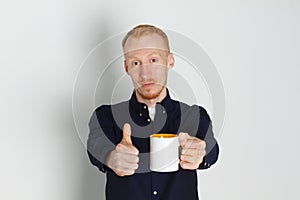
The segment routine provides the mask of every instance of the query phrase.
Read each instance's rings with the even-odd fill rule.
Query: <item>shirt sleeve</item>
[[[206,169],[215,164],[218,158],[219,152],[219,147],[214,135],[212,128],[212,123],[210,118],[208,114],[204,108],[199,106],[200,110],[200,117],[198,130],[197,137],[205,141],[206,143],[206,154],[204,158],[203,157],[203,162],[199,165],[198,169]]]
[[[111,141],[114,141],[113,137],[115,136],[114,131],[113,120],[111,112],[110,106],[101,106],[94,111],[90,119],[89,124],[89,133],[87,143],[87,152],[90,160],[92,164],[98,167],[100,171],[105,172],[109,169],[105,164],[106,163],[106,159],[108,155],[111,151],[115,149],[115,144]]]

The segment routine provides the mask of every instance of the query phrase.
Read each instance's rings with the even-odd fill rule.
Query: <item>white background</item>
[[[199,173],[201,200],[228,199],[232,200],[299,199],[299,190],[300,168],[298,143],[300,131],[299,126],[300,97],[299,92],[300,38],[300,3],[296,0],[254,0],[167,1],[134,1],[50,0],[30,0],[26,1],[1,1],[0,10],[1,31],[0,36],[0,122],[0,159],[0,199],[61,200],[94,200],[103,199],[105,176],[88,162],[85,148],[77,134],[73,120],[72,109],[72,92],[75,79],[81,63],[93,47],[108,37],[126,31],[139,23],[149,23],[184,34],[199,44],[213,60],[222,78],[226,97],[226,118],[224,128],[219,140],[221,151],[219,162],[210,169]]]

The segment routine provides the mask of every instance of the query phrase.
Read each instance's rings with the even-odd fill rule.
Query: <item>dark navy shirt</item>
[[[149,168],[149,135],[156,133],[175,133],[186,132],[190,135],[206,141],[206,155],[203,160],[198,169],[207,169],[217,161],[219,152],[219,148],[212,131],[211,121],[209,116],[204,108],[196,105],[190,106],[170,98],[169,93],[167,89],[167,95],[161,102],[156,104],[154,121],[149,116],[148,105],[138,102],[134,91],[130,100],[113,105],[103,105],[97,108],[90,119],[89,126],[89,135],[87,143],[88,150],[88,154],[92,164],[98,167],[101,171],[106,173],[107,178],[106,189],[106,199],[109,200],[172,200],[198,200],[197,181],[197,175],[196,170],[186,170],[179,167],[179,171],[166,173],[158,172],[152,172]],[[139,150],[139,166],[134,175],[121,177],[117,175],[109,168],[105,165],[107,156],[123,138],[122,129],[125,122],[131,125],[133,145]]]

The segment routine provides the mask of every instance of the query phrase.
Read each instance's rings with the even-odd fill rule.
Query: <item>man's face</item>
[[[169,68],[173,67],[174,63],[174,59],[173,54],[169,53],[169,52],[165,43],[161,37],[155,34],[150,34],[137,38],[133,37],[129,37],[124,47],[124,53],[125,59],[124,64],[126,72],[130,75],[134,85],[135,89],[139,96],[145,99],[153,99],[159,96],[165,87],[167,82],[167,76]]]

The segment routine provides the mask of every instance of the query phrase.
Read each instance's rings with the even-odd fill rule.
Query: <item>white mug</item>
[[[178,137],[176,134],[164,133],[159,133],[157,134],[152,134],[150,137],[150,169],[151,171],[160,172],[173,172],[178,170],[179,168],[179,144]]]

